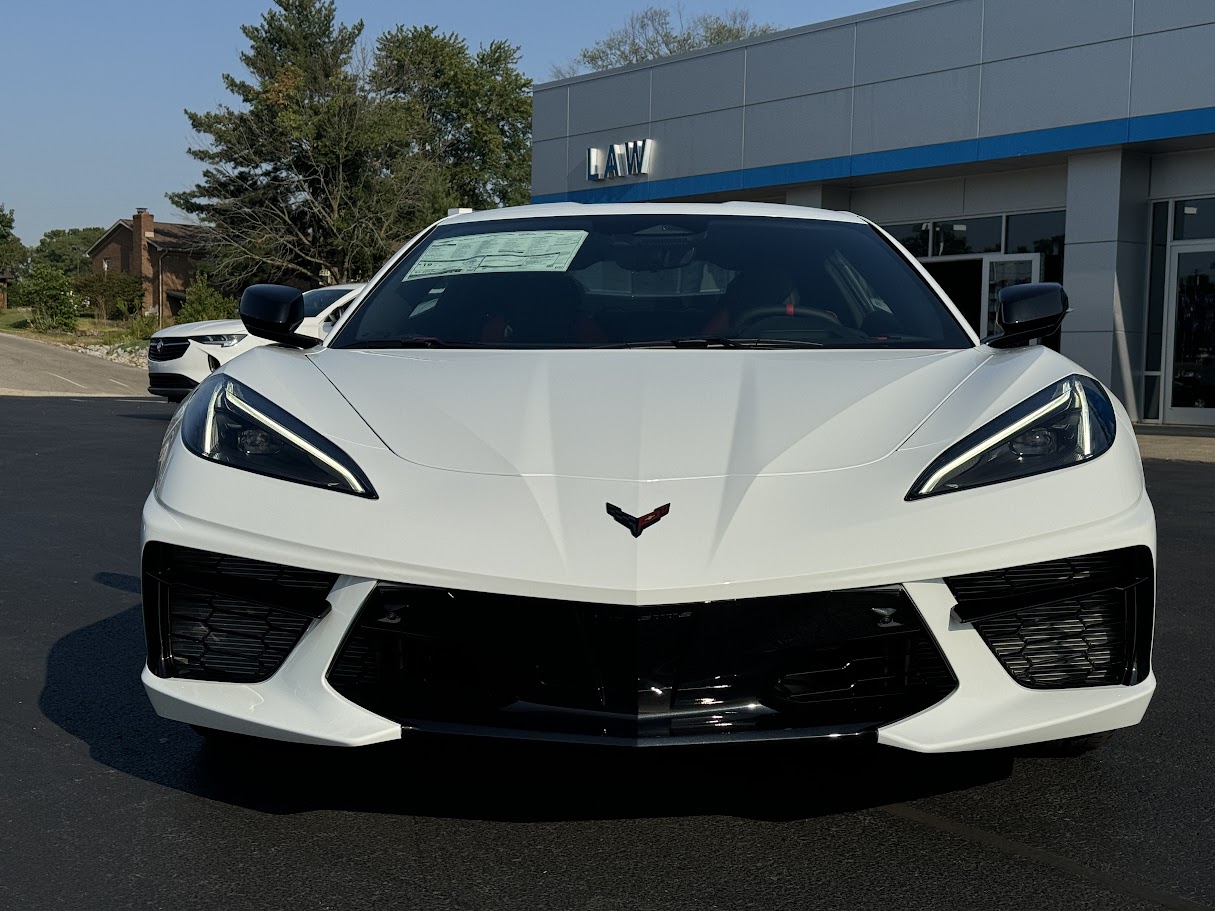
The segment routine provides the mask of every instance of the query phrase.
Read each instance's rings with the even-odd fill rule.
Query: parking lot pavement
[[[137,678],[143,663],[137,529],[141,503],[153,480],[156,449],[173,408],[156,400],[0,398],[0,563],[0,819],[0,908],[210,908],[625,909],[1200,909],[1215,906],[1210,844],[1215,838],[1209,616],[1215,507],[1215,465],[1148,461],[1147,477],[1160,522],[1159,614],[1155,660],[1160,686],[1145,722],[1086,758],[1059,761],[1023,753],[921,757],[890,750],[844,753],[803,748],[607,751],[462,741],[413,741],[348,751],[277,746],[225,750],[152,713]]]
[[[148,383],[146,371],[112,362],[61,346],[0,332],[0,396],[66,396],[83,397],[146,396]]]

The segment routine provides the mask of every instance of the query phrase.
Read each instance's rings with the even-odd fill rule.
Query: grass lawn
[[[114,345],[133,350],[147,347],[148,340],[136,338],[123,321],[98,320],[92,317],[79,317],[75,333],[49,332],[36,332],[29,323],[31,313],[30,309],[9,308],[0,311],[0,331],[62,344],[77,345],[92,345],[97,344]]]

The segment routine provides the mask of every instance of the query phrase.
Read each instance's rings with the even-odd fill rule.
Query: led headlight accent
[[[218,346],[224,348],[232,347],[237,344],[246,337],[246,334],[218,334],[212,335],[190,336],[190,340],[206,345]]]
[[[200,384],[183,407],[182,439],[187,448],[199,456],[232,467],[276,478],[370,498],[378,498],[365,474],[344,451],[258,393],[225,375],[213,375]]]
[[[918,479],[905,498],[910,500],[1003,482],[1059,469],[1090,460],[1107,451],[1114,441],[1116,426],[1113,406],[1101,386],[1088,377],[1073,375],[1043,390],[971,434],[944,452]]]

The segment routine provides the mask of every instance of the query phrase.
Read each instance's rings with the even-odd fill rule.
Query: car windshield
[[[346,287],[327,287],[307,291],[303,293],[304,305],[304,317],[316,317],[327,307],[349,293],[353,289]]]
[[[349,318],[329,346],[339,348],[443,347],[532,348],[651,347],[873,347],[962,348],[973,344],[954,316],[913,267],[868,224],[796,218],[656,213],[566,216],[453,223],[437,227],[393,267]]]

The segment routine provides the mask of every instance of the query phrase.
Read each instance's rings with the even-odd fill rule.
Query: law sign
[[[605,148],[587,148],[587,181],[596,181],[621,177],[649,174],[653,144],[653,140],[644,139],[609,145]]]

